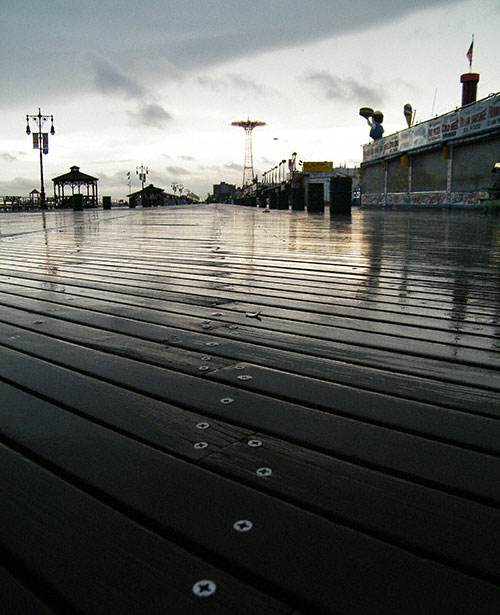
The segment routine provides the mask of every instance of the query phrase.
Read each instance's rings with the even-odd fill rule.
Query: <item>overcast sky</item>
[[[2,138],[0,142],[0,195],[26,195],[34,188],[40,189],[38,155],[25,132],[25,114],[53,114],[56,132],[44,161],[47,194],[52,194],[52,178],[67,171],[72,164],[99,178],[99,192],[121,199],[128,191],[126,172],[131,171],[133,189],[140,188],[136,168],[141,165],[149,166],[148,182],[169,190],[175,180],[204,198],[220,180],[241,185],[244,156],[244,131],[230,125],[232,121],[250,118],[268,123],[253,132],[254,168],[258,176],[296,151],[300,160],[331,160],[336,164],[359,165],[362,144],[369,141],[367,124],[357,113],[362,105],[383,110],[385,135],[404,128],[403,104],[411,102],[420,121],[456,108],[461,100],[460,74],[469,70],[466,54],[474,32],[473,71],[480,72],[479,98],[500,90],[500,0],[371,0],[176,0],[113,1],[101,0],[2,0],[0,22]]]

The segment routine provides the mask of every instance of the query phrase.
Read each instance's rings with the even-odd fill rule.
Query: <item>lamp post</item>
[[[29,135],[31,134],[30,122],[32,122],[36,128],[33,132],[33,149],[39,149],[40,161],[40,179],[41,183],[40,200],[41,209],[47,209],[44,185],[43,164],[43,154],[48,154],[48,133],[43,133],[43,127],[50,119],[51,123],[50,135],[54,135],[55,133],[53,115],[42,115],[39,107],[38,114],[26,114],[26,134]]]
[[[174,193],[174,198],[177,199],[177,190],[179,193],[179,198],[180,198],[184,189],[184,186],[181,184],[177,182],[172,182],[171,185],[172,189]]]
[[[294,180],[296,168],[296,163],[297,153],[293,151],[292,156],[292,157],[290,161],[290,174],[292,185]]]
[[[142,190],[144,190],[144,183],[145,185],[147,175],[149,171],[147,166],[141,165],[137,167],[136,168],[136,174],[138,175],[142,185]]]

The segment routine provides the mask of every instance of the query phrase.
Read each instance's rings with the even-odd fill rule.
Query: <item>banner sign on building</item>
[[[485,99],[438,117],[419,124],[402,131],[363,146],[363,162],[433,144],[480,133],[496,127],[500,128],[500,94],[496,94]]]
[[[333,162],[324,161],[320,162],[314,161],[307,161],[309,162],[304,161],[302,167],[302,172],[327,172],[333,170]]]

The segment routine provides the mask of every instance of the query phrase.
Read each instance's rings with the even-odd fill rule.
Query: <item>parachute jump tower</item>
[[[242,188],[252,184],[254,178],[252,146],[252,132],[255,127],[267,125],[265,122],[253,121],[247,118],[247,121],[236,121],[231,123],[232,126],[236,126],[244,128],[245,132],[245,151],[244,164]]]

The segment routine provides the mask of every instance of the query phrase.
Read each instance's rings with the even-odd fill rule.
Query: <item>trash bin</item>
[[[83,206],[83,195],[81,194],[73,194],[72,196],[72,200],[73,210],[76,211],[83,211],[84,207]]]
[[[277,202],[278,198],[278,194],[276,190],[274,188],[270,190],[269,195],[269,208],[272,209],[277,209],[278,204]]]
[[[103,209],[106,210],[110,210],[111,208],[111,197],[109,196],[103,196],[102,199]]]
[[[330,215],[338,213],[351,213],[352,197],[352,177],[336,177],[330,179]]]
[[[288,191],[285,189],[281,189],[278,194],[278,209],[282,210],[286,210],[289,208],[289,204]]]
[[[308,201],[307,208],[308,212],[324,212],[324,183],[309,183],[308,188]]]
[[[303,211],[305,208],[304,189],[300,186],[298,187],[293,187],[291,190],[291,209],[295,211]]]

